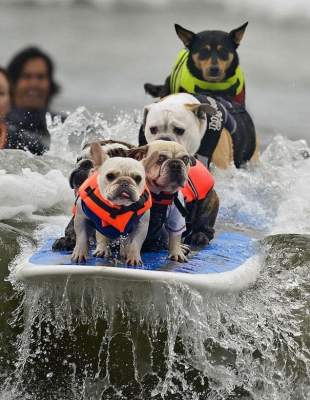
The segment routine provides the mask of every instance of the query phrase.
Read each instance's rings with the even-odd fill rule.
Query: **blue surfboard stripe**
[[[124,264],[117,264],[121,267],[149,270],[155,271],[158,270],[168,270],[172,272],[177,272],[193,274],[204,274],[225,272],[234,270],[242,264],[255,253],[255,240],[251,237],[243,233],[235,232],[222,232],[214,239],[208,247],[198,252],[190,258],[188,263],[172,263],[167,258],[167,251],[143,253],[142,257],[144,265],[140,267],[125,266]],[[45,242],[42,248],[32,255],[29,261],[33,264],[46,265],[74,265],[70,260],[71,252],[53,252],[51,249],[54,239],[50,239]],[[90,253],[90,257],[85,264],[94,266],[99,265],[107,265],[106,259],[92,257]]]

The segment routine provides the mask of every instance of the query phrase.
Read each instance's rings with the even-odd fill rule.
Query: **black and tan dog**
[[[170,76],[166,80],[164,85],[145,84],[145,91],[154,97],[163,98],[172,94],[185,93],[193,94],[200,103],[208,103],[217,109],[214,117],[209,116],[206,134],[202,140],[198,154],[208,158],[209,164],[213,156],[214,164],[224,169],[233,161],[237,167],[251,160],[258,160],[258,144],[254,125],[251,117],[245,108],[245,84],[244,75],[239,63],[237,49],[243,37],[247,23],[230,32],[216,31],[204,31],[196,34],[176,24],[176,32],[186,47],[179,54],[177,61]],[[217,132],[217,137],[208,134],[213,119],[216,120]],[[140,145],[145,143],[143,128],[140,132]]]
[[[164,97],[170,94],[182,92],[193,93],[205,93],[207,92],[224,97],[242,104],[245,102],[245,88],[244,75],[239,63],[239,58],[237,53],[237,49],[242,39],[248,23],[246,23],[230,32],[216,31],[203,31],[197,34],[184,28],[179,25],[175,25],[176,32],[183,43],[185,47],[179,54],[171,74],[166,80],[165,85],[153,85],[149,83],[145,83],[145,91],[154,97]]]

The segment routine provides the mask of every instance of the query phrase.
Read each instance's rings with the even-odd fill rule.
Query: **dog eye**
[[[133,176],[134,181],[138,184],[140,184],[142,180],[142,177],[139,175],[135,175],[137,176]]]
[[[199,56],[201,59],[205,59],[210,57],[211,53],[211,51],[205,48],[201,49],[199,52]]]
[[[182,161],[183,161],[186,166],[189,162],[190,161],[188,156],[184,156],[182,157]]]
[[[226,60],[228,59],[228,55],[229,53],[227,49],[226,48],[222,48],[218,50],[218,55],[221,59]]]
[[[167,161],[167,157],[163,155],[160,155],[157,161],[158,164],[162,164],[166,159]]]
[[[185,129],[177,127],[173,127],[175,128],[173,130],[175,134],[180,136],[184,134],[185,130]]]
[[[158,128],[154,126],[155,127],[150,127],[150,130],[151,134],[155,135],[156,134],[158,133]]]
[[[112,181],[116,178],[115,174],[111,173],[109,173],[106,175],[106,179],[111,182]]]

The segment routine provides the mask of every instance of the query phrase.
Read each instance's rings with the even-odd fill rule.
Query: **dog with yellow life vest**
[[[256,161],[258,157],[258,144],[254,125],[251,117],[245,107],[245,81],[243,72],[240,65],[237,50],[244,35],[247,23],[229,32],[217,31],[204,31],[197,34],[175,24],[177,34],[185,46],[180,52],[171,72],[164,85],[154,85],[148,83],[144,85],[146,92],[155,97],[161,97],[160,101],[144,108],[144,122],[140,130],[139,139],[139,144],[143,145],[151,140],[158,139],[165,137],[176,140],[186,146],[193,141],[200,141],[199,146],[195,145],[195,152],[204,164],[208,166],[212,163],[219,168],[226,168],[233,163],[237,168],[249,161]],[[167,123],[162,121],[169,115],[172,124]],[[192,132],[198,126],[198,134]],[[190,112],[197,118],[189,117]],[[201,112],[203,107],[209,112]],[[192,105],[200,104],[199,108]]]

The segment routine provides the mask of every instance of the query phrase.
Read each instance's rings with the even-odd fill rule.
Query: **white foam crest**
[[[309,192],[307,188],[310,181],[309,170],[309,159],[310,149],[304,140],[291,141],[278,134],[270,143],[261,156],[261,160],[257,166],[250,166],[238,170],[233,167],[226,171],[215,170],[216,184],[215,188],[220,198],[220,205],[219,222],[230,223],[236,226],[263,231],[267,233],[276,232],[288,232],[291,228],[295,233],[297,220],[300,225],[297,232],[306,232],[310,225],[305,220],[305,216],[309,215]]]
[[[131,114],[122,112],[118,113],[112,123],[107,121],[102,113],[91,113],[84,107],[78,107],[74,112],[68,113],[66,118],[63,123],[59,117],[51,118],[48,114],[47,119],[47,124],[51,137],[51,145],[47,156],[58,157],[67,161],[74,162],[82,147],[85,143],[95,139],[116,139],[133,143],[137,143],[137,135],[139,124],[141,120],[140,113],[136,111]]]
[[[64,213],[68,213],[73,200],[73,196],[72,191],[69,187],[67,179],[60,170],[51,170],[45,174],[33,171],[29,168],[24,168],[19,175],[7,173],[2,169],[0,179],[0,220],[4,220],[23,215],[23,218],[32,218],[34,212],[41,212],[57,207]]]

